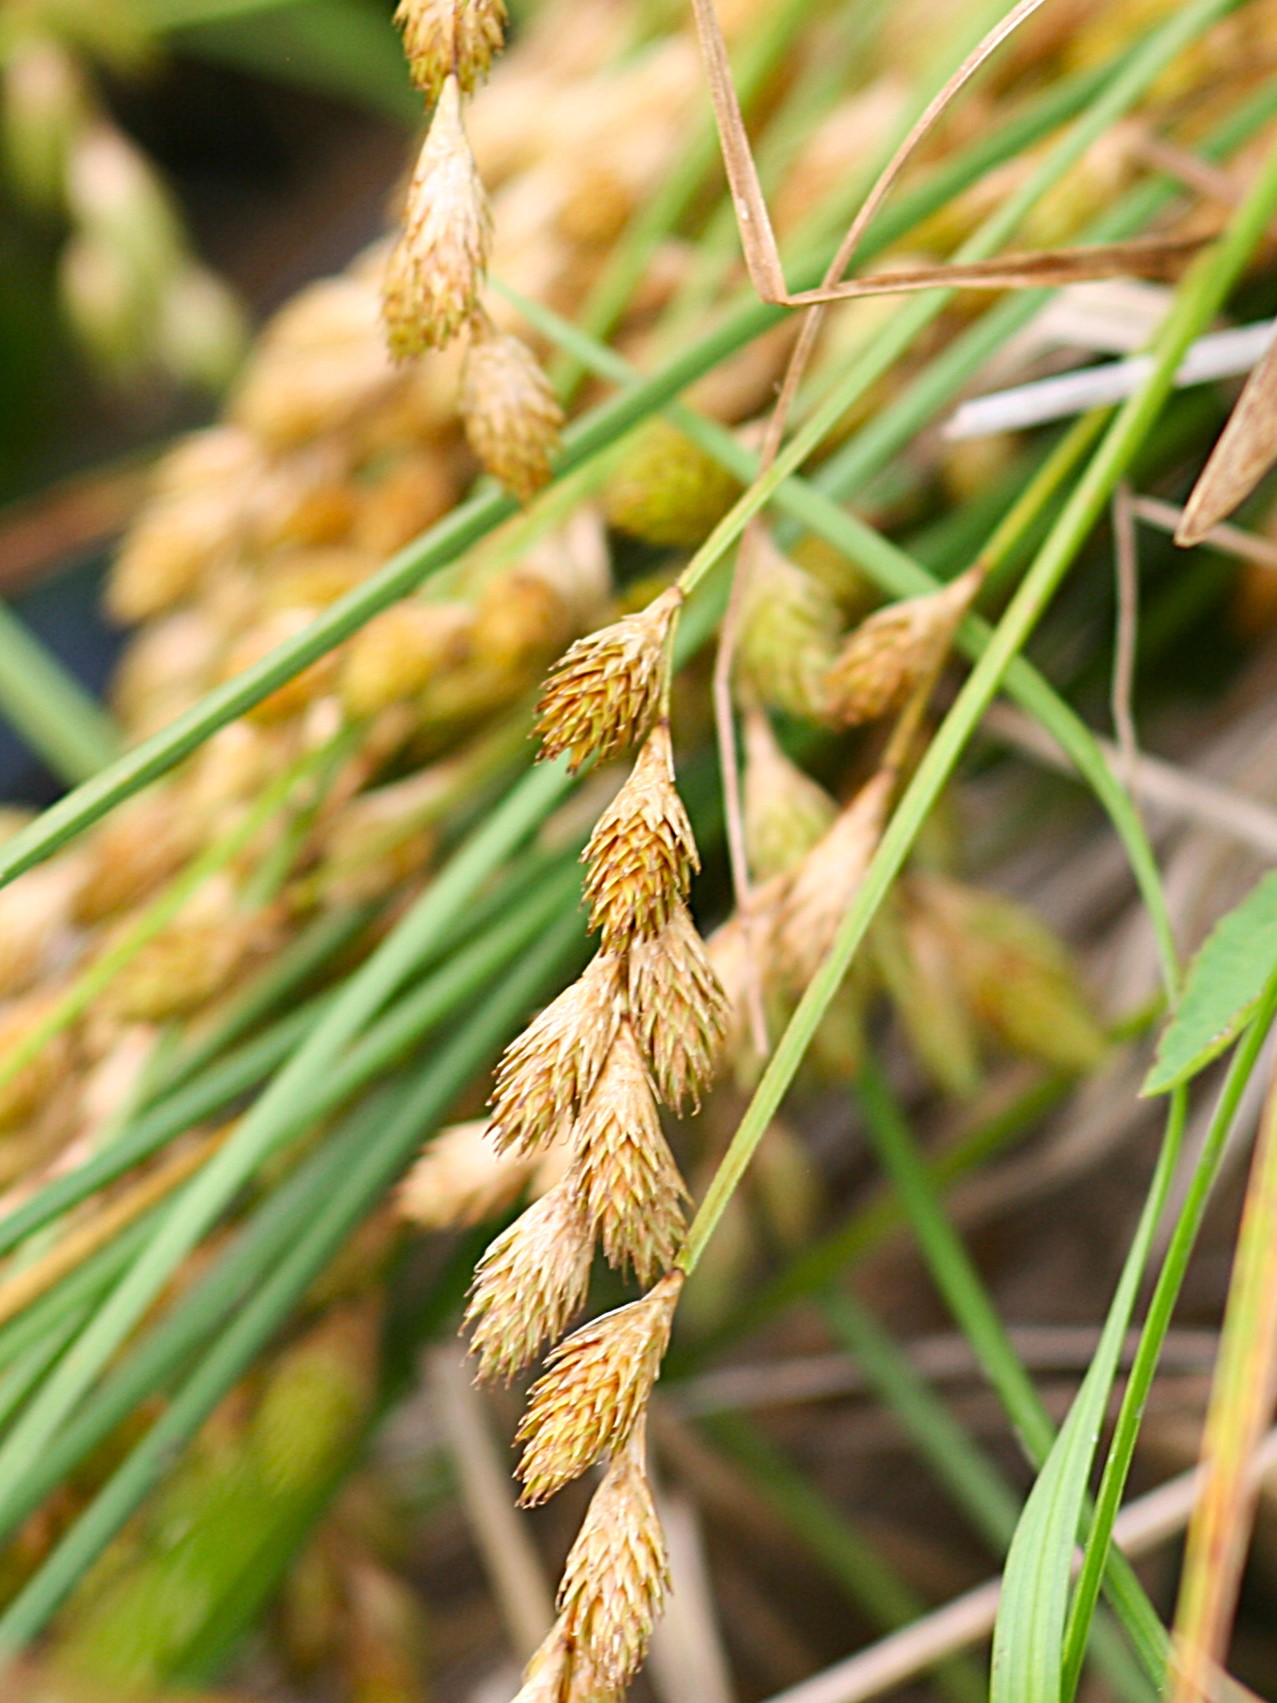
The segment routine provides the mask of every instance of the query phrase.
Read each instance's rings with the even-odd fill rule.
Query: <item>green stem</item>
[[[119,734],[110,717],[4,603],[0,603],[0,711],[59,778],[73,785],[91,778],[118,758],[121,747]]]

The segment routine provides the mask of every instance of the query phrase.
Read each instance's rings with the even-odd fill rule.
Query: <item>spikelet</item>
[[[471,1351],[478,1355],[480,1378],[508,1380],[530,1362],[547,1339],[558,1337],[585,1301],[593,1249],[593,1234],[575,1187],[566,1179],[547,1192],[491,1243],[477,1266],[464,1323],[472,1327]]]
[[[831,825],[837,814],[837,805],[825,790],[792,762],[777,742],[766,714],[754,708],[744,717],[744,824],[747,854],[752,871],[762,882],[788,871],[805,856]]]
[[[616,1267],[631,1264],[643,1285],[672,1263],[685,1226],[680,1202],[686,1191],[663,1134],[652,1088],[633,1030],[627,1020],[620,1024],[606,1063],[572,1132],[575,1161],[570,1177],[609,1262]]]
[[[763,703],[797,717],[820,720],[825,714],[824,680],[835,657],[839,615],[830,589],[780,552],[767,533],[757,530],[750,533],[748,555],[743,552],[738,571],[745,575],[739,652],[743,674]]]
[[[439,1132],[428,1144],[398,1188],[396,1204],[400,1215],[421,1227],[441,1229],[478,1224],[514,1203],[533,1175],[536,1159],[520,1154],[496,1154],[487,1138],[487,1121],[480,1119],[454,1125]]]
[[[383,312],[391,354],[400,361],[446,345],[473,313],[488,263],[492,233],[491,211],[463,127],[457,77],[447,76],[408,193],[404,230],[388,262],[383,289]]]
[[[669,640],[684,595],[677,586],[670,587],[645,608],[574,643],[547,680],[537,711],[537,730],[543,758],[570,752],[569,771],[575,773],[589,757],[606,759],[643,737],[660,709],[669,678]]]
[[[604,950],[622,952],[632,941],[651,936],[665,926],[673,906],[687,896],[691,873],[701,867],[691,827],[676,787],[668,724],[659,722],[645,742],[628,780],[598,822],[582,857],[589,867],[583,888],[590,908],[589,926],[601,933]]]
[[[609,525],[652,544],[675,548],[699,545],[740,495],[740,483],[676,427],[659,417],[649,420],[627,440],[603,490],[601,499]]]
[[[597,1318],[566,1338],[551,1354],[546,1370],[530,1391],[528,1409],[518,1432],[518,1440],[526,1445],[517,1471],[524,1484],[521,1500],[525,1506],[543,1502],[606,1455],[618,1451],[642,1417],[663,1358],[684,1275],[673,1270],[639,1300]]]
[[[787,984],[798,991],[805,987],[827,953],[840,922],[862,880],[880,838],[892,789],[891,777],[881,771],[868,781],[794,873],[777,928],[776,946],[780,970]]]
[[[462,371],[460,407],[468,441],[479,462],[520,501],[526,503],[551,478],[553,458],[557,450],[565,416],[552,387],[531,349],[518,337],[498,330],[481,311],[472,319],[471,336]]]
[[[453,75],[464,93],[469,94],[487,77],[491,62],[503,45],[507,16],[505,0],[400,0],[393,17],[401,30],[411,78],[430,103],[438,100],[448,78]]]
[[[566,1560],[557,1602],[565,1632],[604,1682],[618,1688],[626,1684],[646,1658],[653,1626],[669,1584],[668,1552],[645,1468],[645,1424],[641,1421],[610,1463]]]
[[[676,904],[660,933],[634,943],[627,958],[629,1019],[649,1064],[662,1102],[680,1113],[699,1108],[700,1093],[709,1086],[728,1030],[728,1002],[711,965],[705,947],[685,906]]]
[[[551,1138],[565,1119],[574,1117],[593,1087],[613,1044],[622,1009],[621,964],[611,954],[599,953],[578,979],[546,1007],[506,1050],[497,1069],[493,1090],[491,1134],[499,1150],[532,1151]]]
[[[825,679],[825,697],[830,717],[844,726],[854,726],[900,710],[916,687],[938,666],[951,642],[955,628],[978,591],[983,575],[972,569],[938,591],[897,603],[873,613],[851,634]]]
[[[390,607],[364,626],[351,642],[343,658],[339,686],[343,706],[351,716],[372,715],[394,703],[409,700],[419,694],[442,669],[463,659],[469,651],[474,612],[461,603],[422,602],[410,599]]]
[[[591,1668],[584,1652],[571,1644],[560,1618],[528,1663],[523,1676],[524,1683],[512,1703],[622,1703],[621,1691],[607,1684]]]

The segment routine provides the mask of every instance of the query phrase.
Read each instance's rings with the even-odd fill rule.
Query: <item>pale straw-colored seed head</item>
[[[478,1119],[444,1128],[430,1141],[399,1187],[395,1204],[401,1216],[427,1229],[474,1225],[513,1204],[529,1181],[538,1161],[532,1156],[513,1153],[497,1154],[487,1137],[487,1120]]]
[[[399,360],[446,345],[472,316],[486,271],[492,238],[492,213],[465,134],[460,108],[460,92],[456,77],[447,77],[409,189],[403,232],[388,261],[383,288],[383,312],[391,354]]]
[[[574,1186],[566,1178],[531,1206],[489,1246],[477,1267],[464,1322],[472,1327],[471,1351],[479,1356],[479,1376],[485,1379],[509,1379],[529,1363],[547,1339],[557,1338],[585,1301],[594,1243],[591,1226]]]
[[[825,714],[824,681],[835,656],[840,617],[832,594],[824,584],[781,553],[765,531],[754,529],[749,535],[749,549],[742,551],[739,571],[745,575],[739,653],[743,675],[762,702],[797,717],[820,720]]]
[[[892,778],[881,771],[868,781],[794,872],[777,927],[776,942],[778,964],[785,982],[796,991],[805,987],[827,953],[840,922],[858,889],[881,835],[892,790]]]
[[[480,311],[472,322],[471,337],[462,371],[460,409],[468,441],[481,465],[523,503],[549,481],[565,416],[553,388],[532,351],[519,337],[498,330]]]
[[[752,871],[762,882],[787,872],[799,863],[831,825],[838,812],[836,803],[822,787],[793,763],[777,742],[766,713],[754,708],[744,718],[744,823],[747,853]]]
[[[468,95],[487,76],[492,59],[503,45],[507,14],[505,0],[400,0],[393,18],[402,30],[404,50],[413,82],[431,102],[437,101],[447,79],[454,75],[462,91]]]
[[[711,965],[705,947],[685,906],[678,904],[658,934],[635,942],[627,957],[629,1018],[651,1069],[662,1102],[681,1113],[698,1108],[701,1094],[711,1083],[728,1028],[728,1001]]]
[[[622,1703],[622,1690],[608,1685],[590,1666],[584,1652],[571,1643],[560,1617],[531,1659],[524,1673],[522,1686],[512,1703]]]
[[[942,661],[957,625],[980,587],[981,576],[973,569],[939,591],[893,604],[872,614],[851,634],[825,678],[826,701],[831,718],[844,726],[854,726],[897,711]]]
[[[575,642],[548,678],[537,711],[537,730],[544,758],[570,752],[569,770],[574,773],[589,758],[607,759],[645,735],[659,711],[669,678],[669,641],[684,595],[675,585],[661,594],[644,609]]]
[[[531,1151],[552,1138],[566,1119],[574,1118],[593,1087],[611,1049],[623,1008],[622,965],[614,955],[600,952],[579,978],[553,1001],[506,1050],[498,1066],[493,1089],[491,1135],[500,1150]]]
[[[691,826],[676,787],[668,724],[660,722],[646,740],[628,780],[598,822],[582,857],[589,869],[583,886],[590,910],[589,926],[601,932],[604,949],[621,952],[633,941],[654,935],[665,925],[673,907],[686,897],[692,872],[701,867]]]
[[[676,1270],[666,1275],[642,1298],[594,1320],[571,1335],[552,1352],[546,1370],[530,1391],[529,1405],[517,1437],[526,1446],[517,1471],[525,1486],[521,1500],[526,1506],[543,1502],[605,1456],[617,1452],[643,1416],[666,1349],[684,1274]]]
[[[394,704],[414,699],[441,671],[466,659],[470,651],[474,621],[473,610],[462,602],[423,602],[407,599],[382,612],[357,633],[343,656],[338,686],[344,709],[353,717],[372,715]]]
[[[605,1683],[620,1687],[628,1682],[646,1658],[653,1628],[669,1584],[668,1552],[646,1472],[644,1426],[642,1420],[610,1463],[565,1563],[557,1604],[566,1633]]]
[[[653,1090],[630,1023],[622,1021],[602,1072],[571,1134],[575,1158],[570,1178],[611,1265],[631,1265],[644,1285],[672,1263],[685,1228],[681,1203],[686,1191],[663,1134]]]

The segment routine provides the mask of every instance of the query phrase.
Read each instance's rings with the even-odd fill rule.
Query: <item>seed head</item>
[[[509,1380],[533,1359],[545,1340],[558,1337],[585,1301],[593,1249],[592,1230],[575,1188],[565,1179],[532,1205],[489,1246],[477,1267],[464,1322],[473,1326],[471,1350],[480,1357],[480,1378]]]
[[[912,893],[943,938],[952,968],[980,1026],[1012,1049],[1066,1071],[1090,1071],[1103,1055],[1107,1045],[1091,999],[1063,942],[1025,908],[998,894],[984,892],[933,874],[913,881]]]
[[[409,189],[404,229],[388,263],[383,290],[383,314],[392,356],[404,360],[446,345],[472,315],[487,266],[492,234],[491,211],[461,121],[459,84],[455,76],[447,76]]]
[[[507,13],[504,0],[400,0],[393,19],[402,30],[404,50],[412,80],[431,103],[438,100],[448,78],[454,76],[464,94],[470,94],[487,75],[493,58],[503,45]]]
[[[690,824],[676,788],[668,724],[660,722],[646,740],[630,777],[598,822],[582,857],[589,869],[583,888],[590,907],[589,926],[600,931],[604,950],[622,952],[630,942],[652,936],[664,926],[672,910],[687,894],[691,873],[701,867]]]
[[[399,1187],[396,1204],[401,1216],[425,1228],[446,1228],[474,1225],[514,1203],[530,1179],[536,1160],[520,1154],[496,1154],[486,1137],[487,1123],[480,1118],[443,1129],[430,1141]]]
[[[462,370],[460,408],[468,440],[480,464],[522,502],[527,502],[549,479],[565,416],[552,387],[531,350],[517,337],[497,330],[481,312],[472,321],[472,334]]]
[[[622,1703],[621,1692],[603,1682],[600,1676],[592,1670],[584,1652],[572,1644],[560,1619],[531,1659],[524,1673],[524,1684],[512,1703]]]
[[[740,650],[742,669],[762,701],[792,716],[819,720],[825,713],[824,680],[834,659],[839,617],[830,589],[781,553],[764,531],[755,531],[737,570],[745,574]]]
[[[777,954],[782,975],[791,987],[801,990],[811,978],[828,951],[839,924],[863,878],[881,834],[892,789],[891,777],[880,771],[865,785],[795,871],[777,928]]]
[[[745,716],[744,821],[747,849],[751,868],[762,881],[785,873],[799,863],[831,825],[837,814],[837,805],[824,789],[793,763],[778,744],[765,713],[754,708]]]
[[[616,1454],[642,1418],[666,1348],[684,1274],[669,1272],[642,1298],[594,1320],[568,1337],[552,1352],[545,1372],[532,1388],[517,1439],[526,1445],[518,1470],[524,1484],[523,1505],[541,1504],[607,1454]]]
[[[659,934],[635,942],[627,958],[629,1016],[642,1051],[650,1064],[662,1102],[679,1112],[698,1109],[700,1093],[709,1086],[728,1028],[727,998],[712,968],[703,943],[685,906],[676,904]]]
[[[612,1266],[632,1265],[642,1284],[672,1264],[685,1227],[681,1204],[686,1192],[663,1134],[653,1090],[630,1023],[621,1022],[602,1072],[572,1132],[575,1161],[570,1177]]]
[[[684,596],[677,587],[670,587],[645,608],[574,643],[548,678],[537,712],[537,728],[544,758],[570,752],[569,770],[575,773],[590,756],[606,760],[644,735],[658,712],[669,679],[669,638]]]
[[[854,726],[900,710],[918,684],[938,666],[951,641],[955,629],[979,588],[981,576],[973,570],[936,592],[893,604],[872,614],[852,633],[825,678],[825,695],[830,716],[844,726]]]
[[[676,428],[658,417],[647,421],[626,443],[601,495],[608,524],[652,544],[668,547],[690,547],[701,543],[741,493],[740,482]]]
[[[614,955],[599,953],[579,979],[555,999],[506,1050],[497,1069],[492,1100],[492,1136],[500,1150],[532,1151],[550,1138],[566,1119],[574,1118],[593,1087],[613,1044],[622,1009],[621,963]]]
[[[414,698],[445,668],[464,659],[469,651],[474,612],[462,603],[425,603],[410,599],[398,603],[374,618],[354,637],[343,659],[339,687],[343,705],[355,717],[374,714],[394,703]]]
[[[626,1443],[612,1459],[566,1561],[557,1601],[564,1629],[604,1682],[619,1688],[626,1684],[645,1660],[654,1623],[669,1585],[668,1552],[644,1465],[644,1424],[641,1420]]]

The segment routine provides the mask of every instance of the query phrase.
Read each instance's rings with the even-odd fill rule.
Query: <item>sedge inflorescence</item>
[[[432,118],[407,193],[402,231],[386,265],[381,306],[391,355],[401,361],[444,348],[464,333],[468,342],[461,376],[460,407],[469,443],[480,463],[523,503],[548,481],[563,422],[563,411],[532,350],[519,337],[496,327],[482,303],[493,239],[492,209],[465,129],[463,102],[482,83],[503,43],[506,21],[505,0],[402,0],[396,12],[413,80],[433,106]]]
[[[584,852],[586,902],[601,949],[586,969],[508,1048],[494,1078],[491,1134],[500,1151],[527,1154],[557,1144],[569,1155],[563,1179],[497,1238],[478,1265],[467,1316],[482,1377],[510,1377],[559,1334],[582,1305],[596,1246],[614,1267],[631,1270],[646,1290],[640,1299],[578,1329],[553,1348],[519,1430],[524,1503],[541,1503],[597,1463],[609,1463],[563,1573],[557,1625],[529,1668],[522,1698],[574,1703],[618,1693],[642,1663],[668,1580],[665,1546],[644,1460],[645,1417],[684,1277],[674,1265],[684,1236],[684,1184],[661,1126],[660,1106],[692,1107],[713,1075],[727,1026],[727,1005],[687,906],[689,883],[700,862],[690,823],[678,791],[667,711],[671,645],[682,595],[671,589],[647,607],[575,643],[550,676],[537,713],[544,754],[569,754],[574,768],[638,743],[633,770],[597,823]]]

